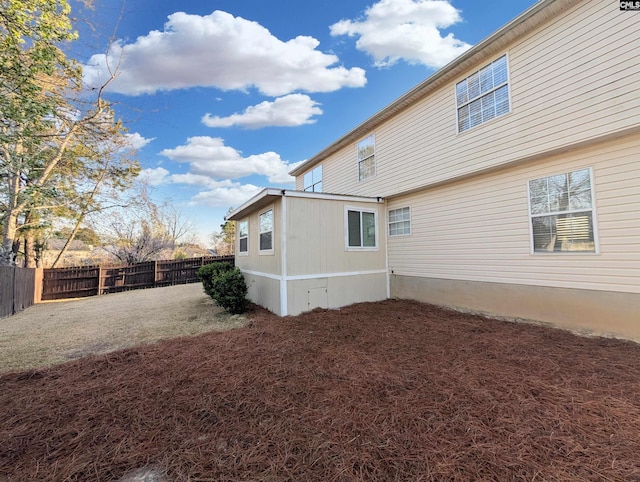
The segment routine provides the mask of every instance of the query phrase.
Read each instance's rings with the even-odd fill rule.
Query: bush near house
[[[247,287],[243,276],[240,269],[227,262],[218,262],[206,265],[199,269],[198,275],[203,284],[204,290],[216,303],[227,311],[234,314],[244,313],[250,304],[246,297],[247,293]]]

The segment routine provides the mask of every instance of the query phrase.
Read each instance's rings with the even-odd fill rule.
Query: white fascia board
[[[265,188],[257,194],[243,204],[239,207],[234,210],[225,217],[225,221],[234,220],[238,220],[246,215],[246,211],[252,211],[254,206],[267,197],[278,197],[282,196],[284,191],[282,189],[270,188]]]
[[[303,198],[330,200],[355,202],[372,203],[380,204],[384,202],[384,199],[380,197],[370,197],[347,195],[323,193],[304,191],[286,190],[282,192],[284,196]]]

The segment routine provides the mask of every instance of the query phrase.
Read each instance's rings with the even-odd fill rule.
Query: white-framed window
[[[456,95],[458,132],[462,132],[500,116],[510,112],[510,104],[508,74],[507,58],[506,54],[456,84]]]
[[[358,143],[358,170],[359,180],[361,181],[367,178],[375,176],[376,172],[375,149],[375,134],[372,134],[367,137]]]
[[[304,174],[303,180],[304,184],[304,191],[315,192],[322,192],[322,166],[321,164]]]
[[[378,246],[377,240],[378,226],[377,211],[375,210],[356,207],[345,207],[345,245],[347,250],[377,250]]]
[[[238,230],[239,246],[238,250],[240,255],[248,255],[248,223],[247,219],[242,221],[238,222]]]
[[[411,234],[411,213],[410,206],[396,209],[389,210],[388,219],[389,236],[394,236],[407,235]]]
[[[531,244],[533,253],[574,253],[579,252],[593,253],[597,252],[597,245],[595,225],[595,212],[592,185],[592,172],[590,168],[581,169],[528,181],[531,228]]]
[[[269,209],[259,215],[259,254],[273,254],[273,209]]]

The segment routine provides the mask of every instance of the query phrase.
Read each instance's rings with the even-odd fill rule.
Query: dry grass
[[[90,354],[101,354],[137,345],[153,343],[162,339],[196,335],[210,331],[221,331],[242,326],[247,322],[243,317],[231,317],[218,307],[213,302],[203,291],[201,283],[127,292],[74,300],[39,304],[8,318],[0,319],[0,372],[32,369],[55,365]]]

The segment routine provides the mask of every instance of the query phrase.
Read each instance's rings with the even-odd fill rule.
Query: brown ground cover
[[[485,319],[412,302],[392,300],[280,319],[260,309],[251,313],[251,326],[230,331],[176,339],[86,358],[47,369],[5,374],[0,377],[0,480],[144,480],[187,481],[437,481],[519,480],[574,481],[578,480],[619,481],[640,480],[640,345],[620,340],[582,337],[546,327]]]

